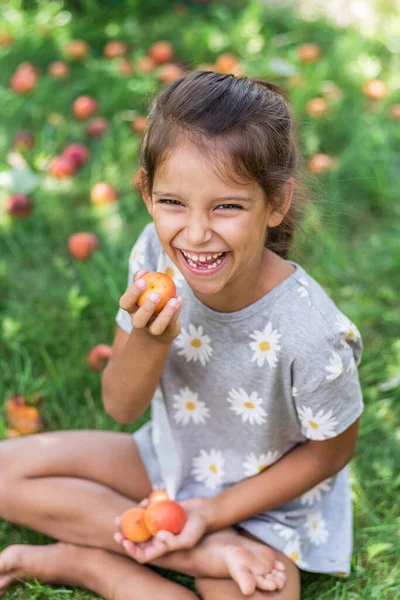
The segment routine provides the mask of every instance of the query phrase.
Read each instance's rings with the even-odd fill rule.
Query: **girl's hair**
[[[219,178],[229,184],[233,182],[240,186],[255,181],[264,190],[267,200],[278,211],[282,200],[279,190],[292,176],[295,181],[295,190],[290,208],[280,225],[269,230],[264,245],[284,258],[287,258],[295,229],[300,227],[300,216],[307,202],[307,195],[299,177],[299,156],[294,136],[290,106],[282,90],[274,84],[259,78],[252,78],[208,71],[196,70],[172,82],[153,102],[149,116],[148,125],[140,146],[140,166],[142,174],[142,186],[151,195],[156,171],[186,137],[210,160]]]

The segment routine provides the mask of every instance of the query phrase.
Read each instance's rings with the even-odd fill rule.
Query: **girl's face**
[[[263,190],[255,183],[240,187],[228,185],[218,178],[204,156],[191,143],[186,143],[177,148],[155,175],[152,197],[144,195],[145,204],[153,218],[158,235],[163,248],[185,278],[195,294],[203,303],[220,312],[230,312],[246,306],[262,295],[262,289],[265,282],[265,271],[270,253],[264,246],[267,228],[279,224],[283,218],[282,214],[273,213],[266,202]]]

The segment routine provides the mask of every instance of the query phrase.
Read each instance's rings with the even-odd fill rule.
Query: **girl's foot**
[[[250,595],[257,589],[268,591],[281,590],[284,586],[286,581],[285,566],[277,557],[275,550],[262,543],[240,535],[230,528],[213,533],[205,538],[203,543],[204,559],[208,564],[211,560],[218,570],[224,562],[224,568],[228,570],[231,577],[237,584],[244,595]],[[227,576],[220,573],[219,577]]]

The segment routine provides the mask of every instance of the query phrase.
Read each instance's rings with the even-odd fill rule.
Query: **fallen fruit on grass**
[[[72,109],[75,117],[79,120],[84,120],[91,116],[95,112],[100,108],[96,99],[90,96],[83,95],[78,97],[73,103]]]
[[[174,52],[172,44],[166,41],[158,41],[150,47],[148,52],[149,56],[153,59],[156,64],[161,64],[169,62],[173,59]]]
[[[31,131],[23,130],[16,133],[13,140],[13,146],[14,150],[23,152],[33,147],[35,143],[34,135]]]
[[[121,517],[120,528],[124,536],[132,542],[144,542],[148,540],[153,536],[145,524],[145,515],[146,509],[138,507],[134,507],[125,511]]]
[[[152,72],[156,67],[157,66],[155,61],[149,56],[142,56],[144,57],[139,57],[136,62],[136,68],[140,71],[147,73]]]
[[[75,161],[71,158],[67,156],[60,155],[54,157],[50,162],[48,168],[49,173],[54,177],[60,179],[71,177],[75,175],[77,170],[77,165]]]
[[[33,206],[29,198],[26,194],[17,193],[8,197],[5,202],[5,209],[7,213],[14,217],[21,218],[26,218],[31,214],[33,210]]]
[[[109,124],[107,120],[103,117],[99,117],[93,119],[87,124],[85,129],[87,134],[91,137],[96,138],[103,136],[109,128]]]
[[[59,79],[63,79],[68,77],[70,73],[69,65],[63,61],[54,61],[49,65],[48,69],[48,73],[53,77]]]
[[[162,500],[169,500],[168,494],[166,490],[164,489],[154,489],[150,494],[148,498],[149,502],[149,505],[158,502]]]
[[[111,346],[104,344],[98,344],[91,349],[87,356],[87,360],[90,366],[93,371],[100,371],[104,369],[108,362],[112,352]]]
[[[26,405],[26,397],[15,394],[6,401],[6,418],[8,426],[22,435],[26,435],[36,433],[43,429],[43,420],[39,411],[36,407]]]
[[[314,43],[303,43],[298,49],[297,53],[299,58],[301,62],[306,63],[311,63],[315,62],[320,58],[321,54],[321,47]]]
[[[307,114],[313,117],[320,117],[324,115],[328,111],[329,107],[327,101],[323,98],[319,97],[315,97],[309,101],[306,105],[306,110],[305,108]]]
[[[384,98],[387,94],[387,88],[386,84],[382,81],[377,79],[366,81],[363,87],[363,93],[369,98],[376,100],[380,100]]]
[[[70,236],[68,240],[68,249],[72,257],[78,260],[84,260],[88,259],[99,246],[99,239],[95,234],[87,232],[79,232]]]
[[[84,144],[78,143],[72,143],[67,145],[62,154],[62,155],[67,157],[74,161],[79,168],[83,166],[88,160],[90,155],[89,150]]]
[[[66,54],[71,58],[77,60],[81,60],[87,56],[90,52],[90,48],[87,42],[83,40],[72,40],[66,47]]]
[[[161,272],[151,272],[144,275],[141,279],[147,282],[147,287],[143,293],[140,296],[137,301],[138,306],[142,306],[147,298],[153,291],[160,295],[160,299],[154,310],[154,314],[159,314],[171,298],[175,297],[176,293],[176,286],[172,278],[166,274]]]
[[[145,511],[144,520],[145,525],[153,536],[159,531],[168,531],[176,535],[180,533],[182,530],[186,521],[186,516],[185,511],[180,504],[172,500],[161,500],[148,506]]]
[[[17,69],[10,79],[10,87],[14,92],[23,94],[28,93],[36,87],[38,78],[37,71],[34,66],[29,63],[22,63]]]
[[[125,42],[117,40],[113,40],[115,41],[110,41],[105,44],[103,51],[103,55],[107,58],[111,59],[122,56],[126,55],[129,49],[127,44]]]
[[[132,130],[139,134],[143,134],[146,128],[148,123],[148,119],[146,117],[142,116],[137,116],[139,117],[134,118],[132,122],[131,123]]]
[[[92,187],[91,192],[91,200],[93,204],[98,205],[113,203],[117,201],[118,197],[117,191],[115,189],[112,185],[106,182],[99,182]]]
[[[183,70],[179,66],[172,63],[168,63],[161,66],[159,76],[159,81],[164,84],[168,84],[183,76],[184,74]]]

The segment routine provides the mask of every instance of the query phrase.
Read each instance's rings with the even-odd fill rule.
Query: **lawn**
[[[112,343],[116,310],[126,284],[128,253],[148,218],[133,179],[136,172],[141,117],[147,116],[151,99],[177,73],[202,66],[271,79],[286,89],[293,106],[311,203],[290,258],[300,263],[322,284],[340,308],[361,330],[365,347],[360,373],[365,403],[357,452],[351,464],[355,515],[353,569],[347,580],[305,573],[303,577],[303,600],[395,599],[400,597],[399,537],[400,517],[400,276],[400,74],[399,17],[393,16],[387,27],[364,39],[355,29],[339,29],[321,19],[304,21],[288,10],[271,9],[252,0],[226,3],[164,2],[160,0],[113,2],[25,2],[14,0],[0,6],[0,396],[4,409],[9,398],[18,393],[34,404],[38,399],[46,430],[90,428],[134,432],[149,416],[127,426],[120,426],[102,410],[100,373],[90,369],[86,357],[92,346]],[[14,587],[5,594],[5,600],[54,598],[95,599],[90,592],[38,585]],[[51,162],[69,143],[83,143],[91,153],[87,162],[72,175],[62,177]],[[100,245],[86,261],[76,260],[68,251],[68,238],[77,232],[95,233]],[[46,543],[52,540],[0,521],[0,549],[15,543]],[[168,69],[157,63],[146,72],[143,59],[156,41],[168,41],[174,51]],[[22,218],[9,213],[9,195],[16,192],[26,194],[34,210]],[[73,101],[86,94],[99,103],[91,118],[79,120],[73,113]],[[117,201],[93,202],[92,187],[101,181],[110,184],[117,194]],[[104,56],[107,41],[125,41],[127,56],[113,58]],[[92,118],[105,117],[109,129],[97,138],[86,129]],[[71,40],[86,40],[89,52],[84,58],[71,57]],[[0,415],[0,438],[9,436],[5,409]],[[315,43],[309,63],[302,44]],[[192,579],[165,574],[192,587]],[[21,148],[21,131],[32,133],[24,138],[29,148]],[[62,61],[65,66],[50,68],[53,61]],[[34,66],[17,70],[18,65],[28,62]]]

